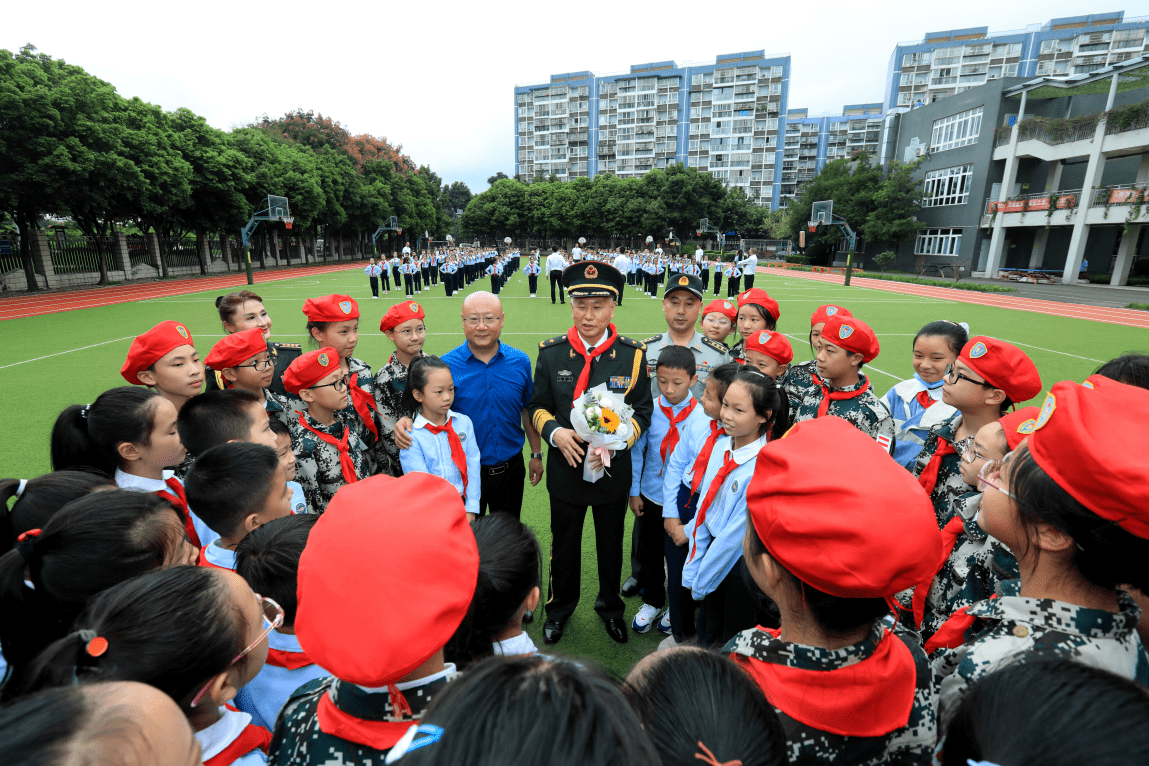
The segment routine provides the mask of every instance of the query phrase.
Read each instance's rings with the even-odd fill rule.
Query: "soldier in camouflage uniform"
[[[790,410],[792,417],[797,411],[804,393],[812,386],[817,385],[814,381],[817,376],[816,359],[790,365],[784,383],[780,381],[790,401]],[[830,317],[838,315],[846,317],[852,316],[848,309],[834,305],[824,305],[817,308],[812,314],[809,340],[813,351],[816,355],[822,328]]]
[[[332,501],[327,518],[313,529],[299,565],[296,628],[299,644],[310,660],[334,674],[302,686],[291,695],[275,723],[268,762],[276,766],[382,765],[387,754],[449,683],[459,677],[454,665],[443,661],[443,648],[467,614],[478,577],[478,552],[459,493],[447,482],[431,474],[415,473],[398,478],[376,476],[342,489]],[[381,560],[393,575],[379,581]]]
[[[380,427],[379,438],[374,449],[379,471],[394,476],[401,476],[402,472],[398,447],[395,441],[394,430],[398,421],[404,417],[411,417],[412,413],[402,412],[401,401],[411,362],[424,354],[422,350],[425,340],[424,312],[421,306],[413,301],[405,301],[392,306],[381,320],[380,329],[395,343],[396,348],[385,365],[377,373],[374,382],[374,394]]]
[[[927,657],[912,634],[886,627],[887,598],[933,573],[942,543],[929,514],[929,501],[916,481],[863,434],[838,418],[824,418],[796,424],[784,438],[761,452],[747,492],[748,525],[743,543],[746,570],[766,596],[779,605],[781,629],[756,628],[739,633],[726,647],[732,659],[754,679],[779,715],[788,739],[791,764],[929,765],[937,736],[933,677]],[[818,644],[816,636],[832,632],[843,646]],[[804,629],[802,644],[780,638]],[[828,445],[844,458],[827,460]]]

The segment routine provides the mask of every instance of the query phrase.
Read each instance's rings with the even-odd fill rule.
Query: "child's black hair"
[[[319,518],[319,514],[298,514],[272,520],[249,533],[241,540],[236,549],[236,572],[246,580],[253,591],[276,601],[284,609],[284,625],[290,627],[294,625],[297,607],[297,580],[299,560],[313,526]]]
[[[270,417],[269,420],[271,431],[277,436],[286,436],[290,437],[290,431],[286,424],[283,421],[276,417]]]
[[[314,349],[320,348],[319,342],[313,335],[312,330],[318,330],[320,334],[325,333],[332,322],[326,322],[308,321],[305,325],[305,329],[307,337],[308,347]]]
[[[189,505],[207,526],[222,537],[231,537],[242,527],[245,517],[262,512],[271,494],[284,489],[273,481],[281,464],[277,452],[269,446],[250,442],[230,442],[210,448],[194,461],[185,481],[185,490]]]
[[[166,500],[152,493],[112,489],[86,495],[65,505],[47,521],[39,535],[30,537],[0,558],[0,646],[17,679],[23,676],[34,654],[64,634],[90,598],[101,591],[134,576],[161,567],[175,559],[187,539],[178,511]]]
[[[1129,679],[1065,658],[1050,655],[1013,663],[981,679],[964,695],[944,734],[943,763],[951,764],[986,762],[1016,766],[1120,766],[1149,763],[1149,696],[1144,688]]]
[[[948,320],[937,320],[930,323],[921,328],[915,336],[910,348],[915,346],[918,339],[922,337],[942,337],[946,339],[948,346],[953,354],[958,355],[968,341],[968,329],[962,325]]]
[[[1128,352],[1105,363],[1096,370],[1095,374],[1112,379],[1125,384],[1149,390],[1149,355],[1135,352]]]
[[[225,570],[207,567],[174,566],[143,574],[99,593],[75,623],[75,630],[48,647],[34,662],[28,690],[69,684],[116,680],[145,682],[168,694],[187,713],[193,698],[216,676],[226,671],[245,646],[246,627],[241,613],[235,608],[228,585],[224,582]],[[107,651],[94,658],[84,649],[92,633],[107,640]]]
[[[502,766],[583,766],[658,766],[659,756],[638,718],[618,688],[606,675],[584,663],[539,655],[515,657],[491,657],[477,664],[433,699],[421,722],[442,728],[443,735],[436,743],[409,752],[403,759],[410,766],[476,766],[498,762]]]
[[[50,451],[53,470],[92,468],[111,477],[122,462],[117,447],[123,443],[149,444],[154,423],[156,406],[161,394],[144,386],[122,386],[105,391],[89,405],[71,405],[61,412],[53,427],[50,440]]]
[[[177,428],[183,445],[190,455],[198,457],[210,448],[230,441],[247,439],[253,423],[253,407],[263,407],[258,394],[242,389],[232,388],[204,392],[190,398],[180,410],[177,419]]]
[[[740,382],[746,385],[750,393],[755,412],[760,416],[768,418],[766,422],[760,425],[759,436],[770,432],[770,441],[781,438],[790,427],[789,405],[788,398],[779,389],[773,379],[754,367],[740,367],[732,382]]]
[[[438,369],[450,369],[438,356],[426,355],[414,359],[410,367],[404,390],[402,395],[400,408],[402,413],[414,417],[420,412],[421,404],[414,398],[414,391],[421,391],[426,385],[431,372]]]
[[[756,309],[765,322],[766,324],[766,329],[773,331],[776,329],[776,321],[772,314],[764,307],[758,304],[748,303],[739,308],[739,311],[746,306],[751,306]],[[737,330],[737,320],[734,324]]]
[[[724,396],[726,390],[734,379],[737,373],[744,367],[736,362],[729,362],[718,366],[711,370],[707,380],[708,385],[712,380],[715,383],[719,400]]]
[[[663,368],[682,370],[691,376],[697,374],[697,364],[692,351],[685,346],[672,345],[661,350],[656,363],[656,370]]]
[[[60,471],[49,473],[27,481],[23,491],[9,510],[8,501],[19,491],[21,479],[0,479],[0,555],[11,550],[20,534],[32,529],[42,529],[53,515],[69,502],[98,490],[115,488],[114,482],[106,475],[94,471],[85,470],[81,471]]]
[[[1149,540],[1138,537],[1095,514],[1058,485],[1033,458],[1026,444],[1014,451],[1008,489],[1014,496],[1019,518],[1027,533],[1039,523],[1047,523],[1073,538],[1077,544],[1071,562],[1090,583],[1105,588],[1114,588],[1122,584],[1129,584],[1143,591],[1149,591],[1149,570],[1144,565],[1149,559]]]
[[[704,743],[720,763],[739,761],[745,766],[779,766],[788,763],[786,736],[778,716],[754,681],[727,657],[696,647],[682,647],[651,655],[632,671],[622,686],[622,691],[642,721],[645,730],[661,756],[663,766],[690,766],[697,763],[698,742]]]
[[[455,663],[460,670],[476,661],[492,654],[494,637],[508,627],[532,589],[540,585],[541,556],[539,544],[533,533],[517,519],[506,513],[495,513],[476,519],[472,524],[480,560],[479,571],[475,594],[466,616],[445,648],[447,662]]]

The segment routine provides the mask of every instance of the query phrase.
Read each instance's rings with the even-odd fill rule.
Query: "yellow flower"
[[[610,409],[602,408],[602,430],[608,433],[615,433],[621,424],[619,416]]]

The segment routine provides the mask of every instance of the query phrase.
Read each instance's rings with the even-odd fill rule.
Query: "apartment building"
[[[987,26],[927,33],[922,40],[897,44],[888,65],[883,104],[887,110],[909,109],[961,93],[973,87],[1006,77],[1068,77],[1092,72],[1141,55],[1149,50],[1146,32],[1149,27],[1149,16],[1126,18],[1124,11],[1052,19],[1042,24],[1033,24],[1022,30],[990,33]]]
[[[863,151],[873,158],[879,155],[883,120],[881,103],[845,105],[840,115],[809,116],[809,109],[789,109],[786,115],[780,188],[783,206],[797,194],[803,184],[812,180],[828,161],[855,156]]]

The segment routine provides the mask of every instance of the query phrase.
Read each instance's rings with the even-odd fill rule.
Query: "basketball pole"
[[[243,248],[244,254],[246,273],[247,283],[249,286],[254,285],[250,251],[250,247],[245,239]]]

